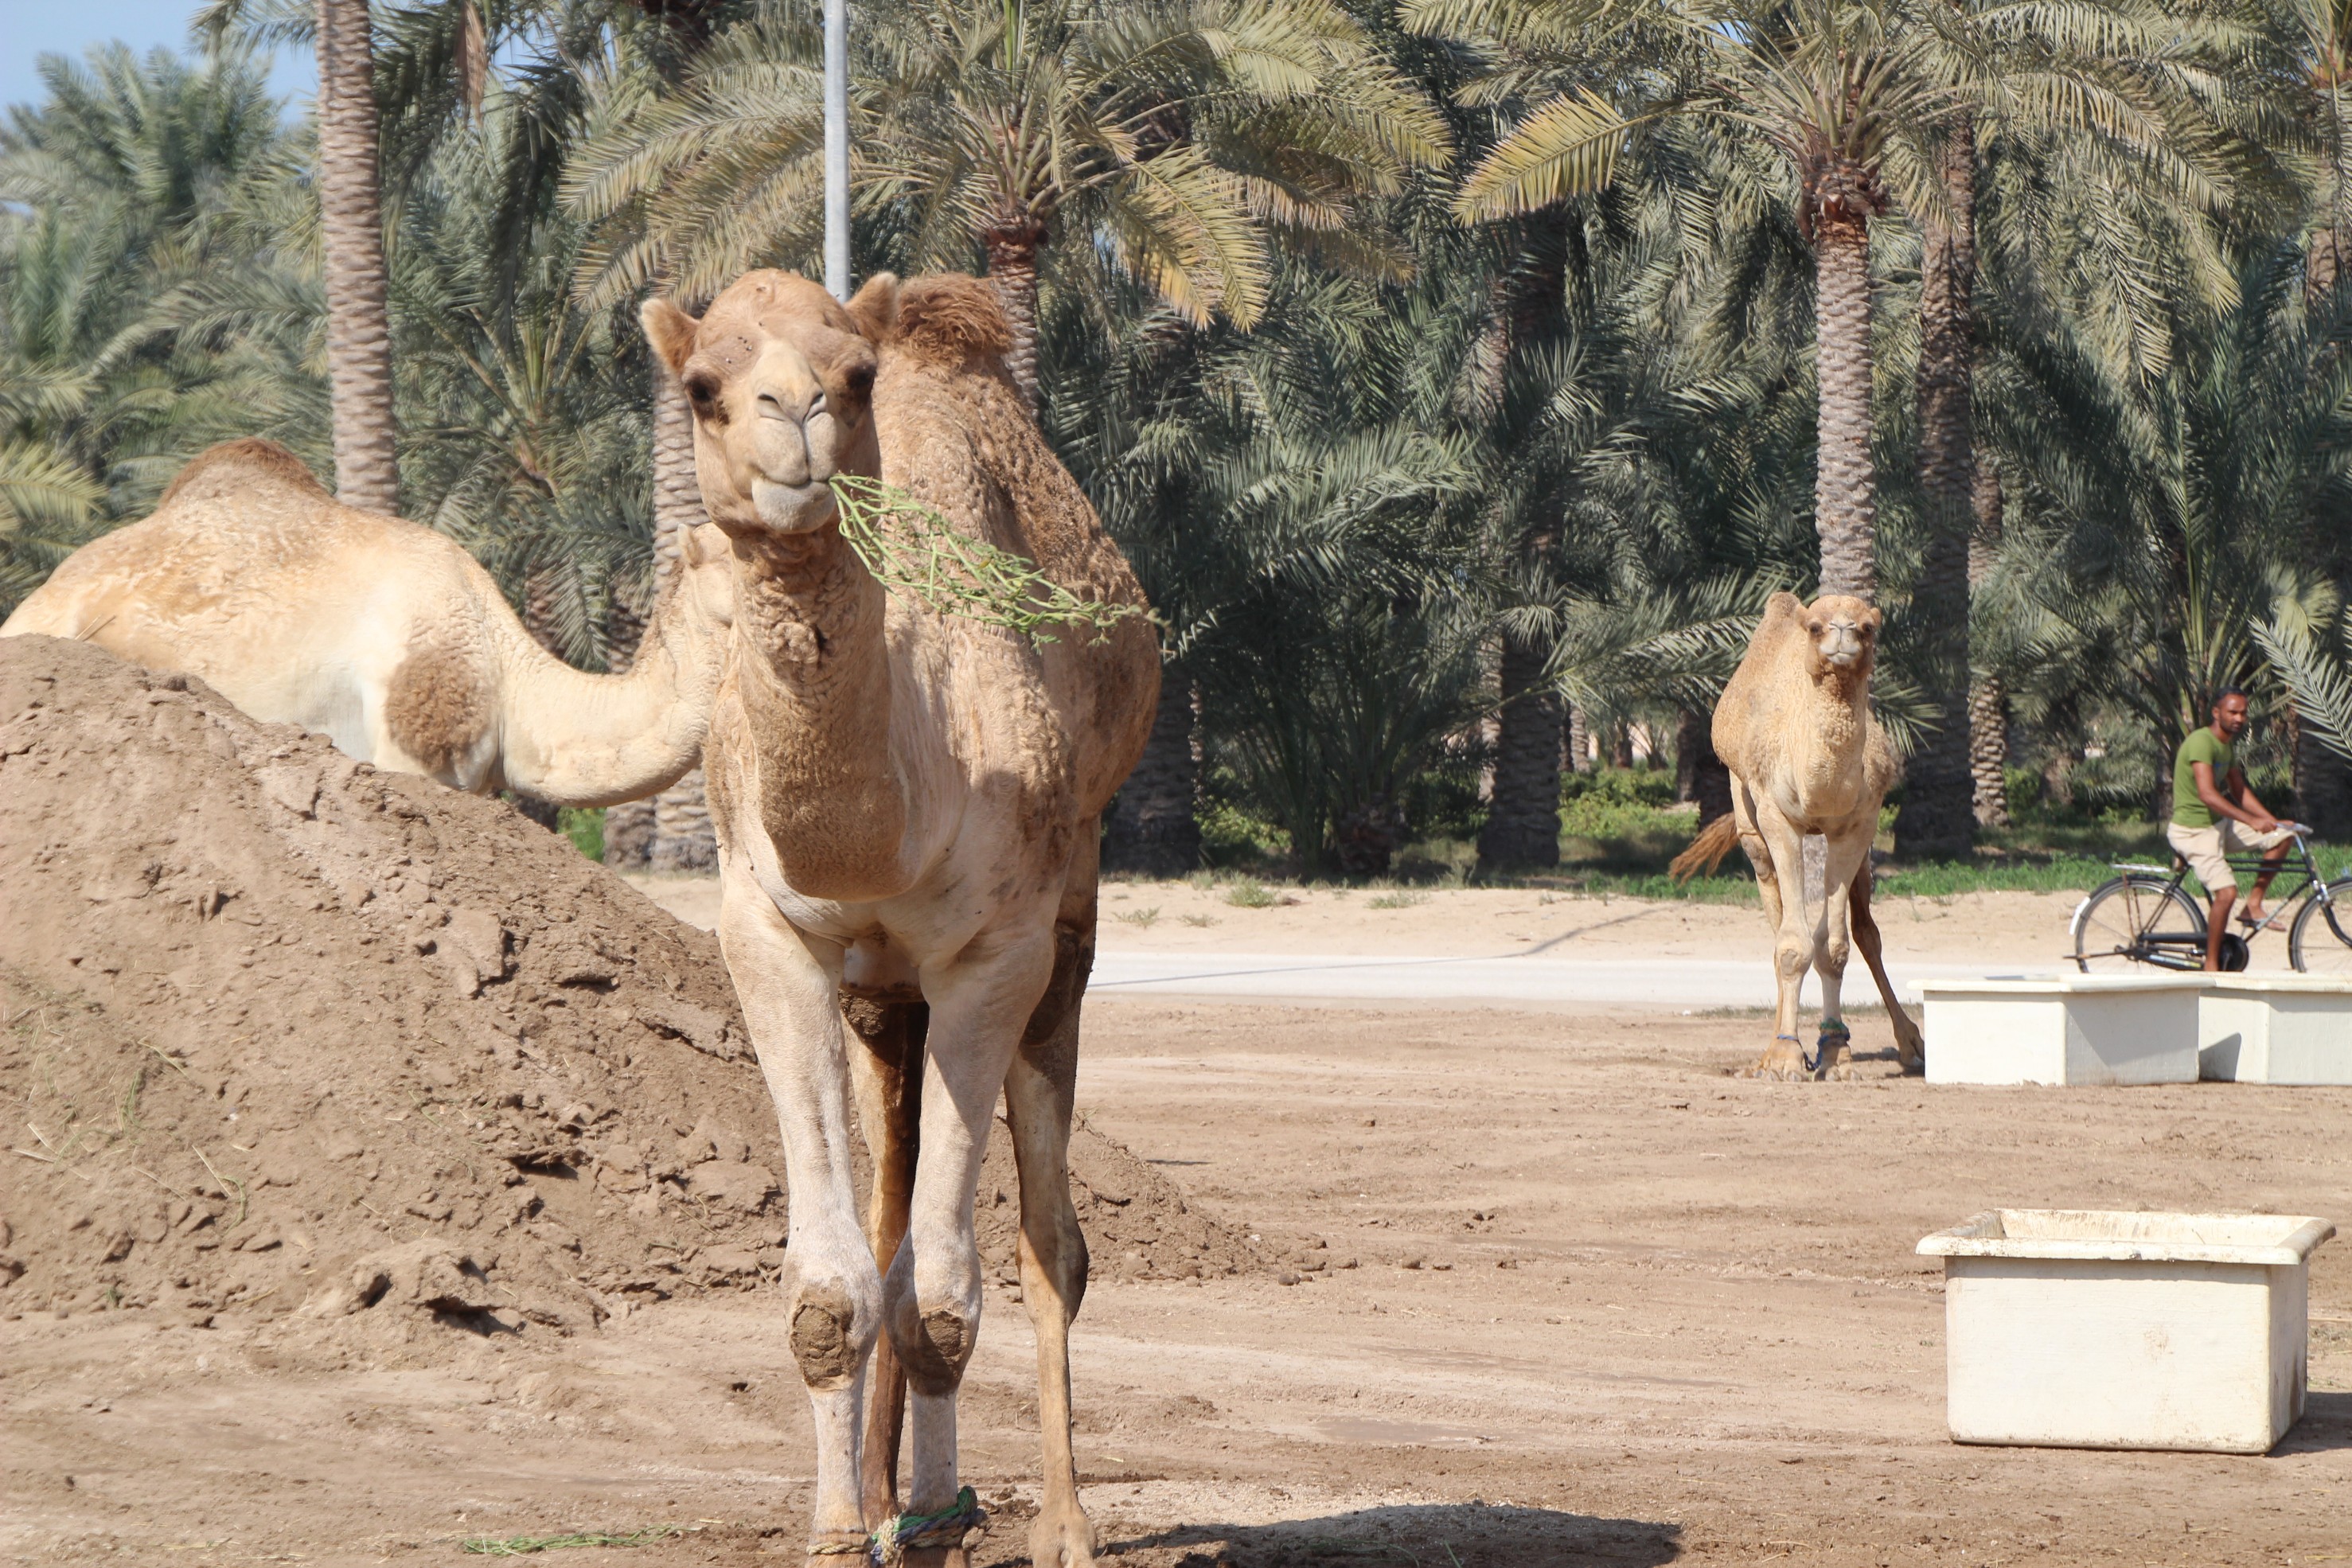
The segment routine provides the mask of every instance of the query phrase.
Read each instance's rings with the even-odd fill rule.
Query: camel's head
[[[837,507],[828,481],[840,473],[878,476],[880,458],[869,405],[877,367],[877,353],[856,315],[817,284],[794,273],[761,269],[745,274],[721,293],[698,321],[665,299],[648,300],[640,315],[650,343],[685,387],[694,413],[698,476],[707,512],[715,524],[737,539],[809,533],[834,521]]]
[[[1858,598],[1839,595],[1824,595],[1801,611],[1799,619],[1809,644],[1816,674],[1859,672],[1866,677],[1874,662],[1876,636],[1883,622],[1882,611]]]

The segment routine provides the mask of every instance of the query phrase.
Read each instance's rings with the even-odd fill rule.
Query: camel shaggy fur
[[[201,678],[253,717],[323,732],[352,757],[481,794],[507,788],[557,805],[595,805],[640,797],[667,786],[695,763],[718,679],[732,589],[723,538],[708,529],[685,542],[686,567],[664,592],[629,673],[607,677],[581,673],[551,656],[525,631],[490,576],[454,541],[413,522],[340,505],[290,451],[266,440],[219,444],[186,465],[151,516],[77,550],[0,627],[0,636],[37,633],[89,641],[139,665]]]
[[[973,1228],[974,1191],[991,1120],[1002,1096],[1020,1173],[1020,1272],[1037,1346],[1045,1486],[1030,1542],[1039,1568],[1091,1564],[1094,1537],[1077,1498],[1071,1447],[1067,1334],[1087,1273],[1066,1168],[1082,994],[1094,947],[1098,816],[1141,752],[1153,719],[1160,664],[1148,622],[1068,628],[1043,643],[886,592],[841,536],[834,476],[876,476],[908,492],[960,532],[1023,556],[1082,600],[1142,605],[1141,589],[1082,493],[1047,448],[1003,363],[1010,332],[992,287],[970,277],[875,278],[845,306],[797,275],[758,270],[731,284],[698,321],[661,300],[643,312],[650,339],[689,394],[705,510],[731,541],[736,586],[731,650],[706,742],[706,776],[721,858],[721,944],[781,1119],[793,1214],[783,1287],[789,1341],[812,1402],[819,1447],[811,1564],[862,1551],[868,1529],[890,1524],[917,1568],[963,1564],[955,1401],[981,1324],[982,1277]],[[845,1121],[854,1099],[874,1158],[874,1187],[861,1229]],[[905,1516],[896,1495],[901,1377],[911,1406],[912,1465]]]
[[[1849,1036],[1842,1018],[1842,985],[1850,939],[1863,952],[1888,1010],[1905,1068],[1916,1072],[1925,1066],[1920,1032],[1897,998],[1883,966],[1880,933],[1872,916],[1870,852],[1885,793],[1896,776],[1895,764],[1868,698],[1881,611],[1854,597],[1827,595],[1809,606],[1789,593],[1774,594],[1714,712],[1713,744],[1732,775],[1733,812],[1710,825],[1671,867],[1677,879],[1715,868],[1737,840],[1753,864],[1766,916],[1777,930],[1775,1039],[1747,1076],[1790,1079],[1850,1076]],[[1809,1062],[1797,1032],[1799,994],[1808,967],[1820,974],[1823,1016],[1815,1060]],[[1807,919],[1802,848],[1806,835],[1821,835],[1825,849],[1823,907],[1817,921]]]

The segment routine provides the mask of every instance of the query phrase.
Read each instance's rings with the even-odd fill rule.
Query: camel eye
[[[861,363],[851,366],[844,374],[845,388],[853,398],[864,398],[870,394],[875,378],[875,369],[872,365]]]
[[[707,418],[713,416],[720,389],[718,377],[708,371],[698,370],[688,374],[684,382],[684,388],[697,413]]]

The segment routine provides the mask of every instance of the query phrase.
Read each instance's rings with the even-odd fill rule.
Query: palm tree
[[[46,101],[14,109],[0,136],[0,614],[37,584],[67,552],[124,518],[142,514],[179,466],[205,446],[230,436],[266,433],[310,448],[323,431],[321,389],[305,367],[319,309],[305,251],[316,208],[300,176],[309,161],[303,137],[283,126],[261,65],[234,47],[191,65],[159,50],[141,60],[120,45],[92,49],[84,67],[53,57],[41,62]]]
[[[2272,24],[2271,34],[2281,56],[2270,73],[2313,168],[2305,287],[2313,309],[2321,308],[2342,284],[2347,247],[2352,247],[2352,4],[2345,0],[2284,0]],[[2298,809],[2330,831],[2352,833],[2352,767],[2324,742],[2329,731],[2324,723],[2312,728],[2311,740],[2299,726],[2292,762]],[[2294,699],[2300,707],[2307,692],[2297,687]]]
[[[859,9],[851,30],[856,192],[898,265],[912,268],[986,262],[1014,325],[1014,379],[1034,400],[1039,279],[1057,236],[1103,249],[1194,321],[1255,321],[1265,302],[1276,242],[1313,243],[1342,257],[1362,248],[1348,230],[1351,198],[1396,191],[1406,171],[1441,161],[1451,146],[1443,120],[1330,0],[887,0]],[[760,258],[814,258],[818,248],[821,134],[818,42],[813,14],[772,14],[719,37],[682,96],[649,100],[589,157],[573,189],[583,212],[601,217],[645,203],[648,240],[615,258],[632,285],[657,254],[680,258],[679,288],[705,294]]]
[[[372,26],[367,0],[317,0],[316,46],[319,75],[319,181],[327,310],[327,363],[333,405],[333,442],[338,495],[346,504],[390,513],[398,510],[397,427],[394,405],[388,290],[378,174],[379,120],[374,86]]]
[[[1465,219],[1488,220],[1538,208],[1566,195],[1608,186],[1624,149],[1678,121],[1694,121],[1729,139],[1754,141],[1776,154],[1803,234],[1814,251],[1818,439],[1815,508],[1822,591],[1875,595],[1875,470],[1873,463],[1871,227],[1898,196],[1915,213],[1937,207],[1934,152],[1961,105],[1948,39],[1906,0],[1796,0],[1787,5],[1651,0],[1631,7],[1463,0],[1411,0],[1407,18],[1423,31],[1459,37],[1504,63],[1486,92],[1552,89],[1465,177],[1456,208]]]
[[[1139,327],[1092,387],[1081,361],[1050,367],[1048,423],[1153,592],[1174,668],[1201,689],[1202,737],[1213,776],[1287,835],[1303,874],[1380,875],[1404,841],[1406,788],[1430,767],[1444,739],[1474,720],[1485,698],[1477,653],[1490,628],[1478,509],[1468,503],[1475,448],[1452,405],[1474,354],[1483,308],[1478,292],[1458,288],[1461,245],[1441,249],[1435,225],[1400,237],[1418,258],[1412,282],[1385,285],[1323,271],[1296,258],[1280,266],[1264,326],[1194,333],[1176,310],[1129,294]],[[1053,342],[1066,343],[1081,301],[1050,293]]]
[[[2256,630],[2290,596],[2322,598],[2333,588],[2320,573],[2340,569],[2340,531],[2330,523],[2352,497],[2352,365],[2341,350],[2352,334],[2352,317],[2337,307],[2307,312],[2300,283],[2307,259],[2296,236],[2247,240],[2240,250],[2235,304],[2223,310],[2180,308],[2170,334],[2177,360],[2155,380],[2119,377],[2061,324],[2004,349],[2014,363],[2003,447],[2028,485],[2010,520],[2003,574],[2019,578],[2016,637],[2032,651],[2027,674],[2042,704],[2088,694],[2139,720],[2159,802],[2168,787],[2170,748],[2200,721],[2219,686],[2268,684]]]
[[[516,258],[502,243],[512,161],[509,140],[532,132],[502,85],[489,84],[479,133],[446,139],[406,182],[392,300],[407,450],[404,466],[414,516],[463,542],[503,584],[539,640],[572,663],[594,668],[625,660],[629,649],[617,640],[650,592],[646,398],[650,361],[625,310],[587,309],[571,287],[587,237],[579,223],[550,211],[522,231]]]
[[[2005,825],[2005,730],[1997,685],[1970,660],[1970,595],[2000,538],[2000,484],[1977,449],[1973,390],[1979,351],[1973,316],[1978,267],[1977,189],[1982,135],[1990,132],[2009,157],[2032,156],[2059,141],[2092,155],[2076,163],[2085,176],[2157,186],[2189,209],[2215,207],[2229,187],[2231,160],[2204,98],[2215,76],[2200,25],[2132,1],[2083,0],[2020,26],[2007,7],[1955,0],[1948,23],[1967,36],[1979,68],[1967,80],[1970,101],[1948,121],[1937,172],[1943,202],[1917,215],[1921,231],[1920,351],[1916,386],[1919,434],[1918,473],[1926,537],[1909,607],[1931,661],[1943,719],[1907,762],[1906,798],[1895,823],[1896,851],[1914,858],[1958,858],[1969,854],[1976,825]]]

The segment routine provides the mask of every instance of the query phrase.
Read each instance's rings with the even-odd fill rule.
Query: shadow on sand
[[[1600,1564],[1648,1568],[1674,1562],[1681,1553],[1679,1525],[1649,1521],[1601,1518],[1532,1508],[1473,1502],[1468,1504],[1394,1506],[1256,1526],[1205,1524],[1187,1526],[1110,1543],[1108,1552],[1177,1551],[1174,1568],[1209,1568],[1228,1563],[1234,1568],[1345,1568],[1389,1563],[1398,1568],[1522,1568],[1528,1564]]]
[[[2297,1454],[2331,1451],[2352,1448],[2352,1392],[2308,1392],[2304,1415],[2269,1453],[2274,1458]]]

